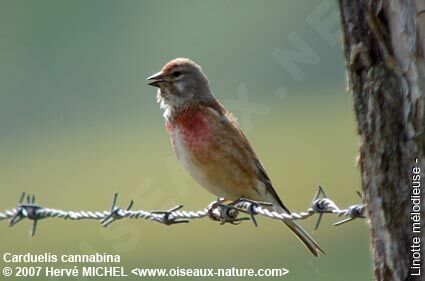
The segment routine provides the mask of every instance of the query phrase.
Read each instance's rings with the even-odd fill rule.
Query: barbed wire
[[[311,207],[305,211],[297,213],[293,212],[290,214],[284,213],[280,213],[270,210],[272,205],[266,202],[260,202],[242,198],[226,205],[223,199],[218,199],[209,204],[206,209],[195,211],[185,211],[180,209],[184,206],[180,205],[166,211],[157,211],[131,210],[134,204],[132,199],[126,209],[117,206],[118,193],[114,194],[112,205],[110,211],[65,211],[58,209],[46,208],[35,203],[35,196],[22,193],[16,208],[11,209],[0,212],[0,221],[10,219],[9,226],[13,226],[25,219],[33,220],[31,235],[34,236],[36,231],[38,221],[48,218],[59,218],[69,220],[100,220],[102,226],[105,227],[118,220],[123,219],[143,219],[155,221],[167,225],[186,223],[195,219],[209,218],[223,224],[227,223],[238,224],[245,220],[251,220],[255,226],[258,226],[255,216],[260,215],[267,218],[281,220],[302,220],[318,214],[318,218],[315,226],[315,230],[319,227],[323,214],[332,214],[346,218],[333,224],[335,226],[343,224],[358,218],[365,218],[365,205],[361,204],[351,205],[344,209],[340,209],[332,200],[327,197],[322,187],[319,186],[318,190],[311,203]],[[248,217],[240,217],[241,213],[248,215]]]

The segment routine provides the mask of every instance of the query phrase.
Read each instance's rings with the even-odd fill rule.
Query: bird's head
[[[167,63],[158,73],[157,73],[147,78],[148,84],[149,85],[159,88],[157,97],[162,107],[166,108],[170,107],[173,108],[186,106],[192,104],[207,102],[214,100],[209,88],[208,80],[199,65],[189,59],[183,58],[177,58]]]

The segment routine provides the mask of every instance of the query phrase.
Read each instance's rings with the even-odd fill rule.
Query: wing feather
[[[265,170],[265,169],[255,152],[247,138],[240,128],[235,118],[228,112],[223,108],[221,104],[217,103],[212,108],[222,115],[222,117],[227,125],[231,127],[235,132],[240,135],[241,142],[245,147],[245,149],[249,152],[256,169],[257,176],[259,181],[263,183],[266,188],[266,192],[268,192],[276,201],[283,210],[290,213],[290,210],[284,205],[282,201],[279,197],[272,183],[270,178]]]

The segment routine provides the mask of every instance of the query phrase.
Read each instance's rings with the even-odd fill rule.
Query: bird
[[[165,126],[170,136],[172,147],[178,159],[193,179],[200,185],[218,197],[228,200],[237,200],[242,198],[271,203],[273,208],[276,212],[290,214],[290,210],[284,205],[263,165],[257,156],[252,146],[231,113],[227,111],[213,94],[209,85],[209,81],[200,66],[192,60],[185,58],[176,58],[165,64],[160,71],[146,78],[147,84],[157,88],[157,101],[164,112]],[[287,219],[282,220],[310,251],[315,257],[324,252],[313,238],[295,221]]]

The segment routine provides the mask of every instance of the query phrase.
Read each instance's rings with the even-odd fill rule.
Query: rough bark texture
[[[374,273],[376,280],[425,280],[424,260],[425,256],[424,219],[424,188],[421,187],[421,221],[422,225],[421,242],[421,276],[413,276],[411,267],[412,257],[411,247],[413,238],[411,217],[412,207],[411,195],[412,191],[412,167],[420,166],[423,179],[425,166],[423,133],[424,129],[425,63],[424,59],[425,49],[425,0],[390,0],[384,1],[362,0],[338,0],[339,4],[348,76],[348,87],[353,97],[360,139],[360,152],[359,163],[363,189],[370,225],[372,252],[374,263]]]

